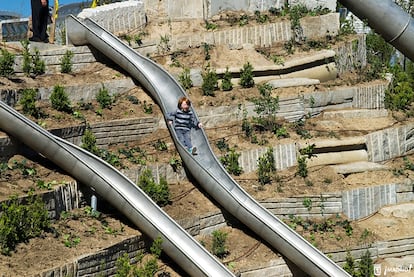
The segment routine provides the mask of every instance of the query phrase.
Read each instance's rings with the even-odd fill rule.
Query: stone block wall
[[[400,127],[390,128],[369,134],[367,136],[367,147],[369,155],[369,159],[374,162],[379,162],[391,159],[402,155],[410,151],[414,148],[414,124],[410,124]]]
[[[147,24],[147,21],[144,8],[144,3],[141,1],[124,1],[106,5],[99,6],[95,8],[87,8],[82,11],[78,16],[80,18],[89,18],[93,20],[101,26],[110,32],[114,34],[119,34],[134,30],[141,29]]]
[[[182,0],[144,0],[146,11],[150,18],[157,16],[156,20],[164,20],[203,19],[207,20],[224,11],[238,11],[242,10],[252,13],[256,11],[265,12],[272,8],[280,9],[284,7],[285,4],[294,5],[302,4],[307,6],[309,9],[326,8],[334,12],[336,9],[336,0],[310,0],[306,1],[300,0],[222,0],[200,0],[196,1]]]
[[[381,207],[414,201],[413,185],[414,185],[413,181],[407,179],[405,183],[395,184],[389,184],[357,189],[346,191],[342,193],[342,204],[343,208],[342,212],[352,220],[357,220],[373,214],[378,211]]]

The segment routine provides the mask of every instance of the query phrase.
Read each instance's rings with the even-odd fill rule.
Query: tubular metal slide
[[[129,218],[140,230],[153,239],[160,235],[163,240],[162,249],[168,255],[184,270],[192,276],[234,276],[229,270],[211,255],[166,214],[134,184],[111,166],[80,148],[54,136],[15,111],[4,103],[0,103],[0,128],[9,134],[49,159],[83,183],[92,187],[96,192]],[[192,156],[177,139],[174,129],[167,124],[173,140],[185,166],[201,187],[227,211],[253,231],[287,259],[294,276],[350,276],[345,271],[262,206],[240,187],[226,171],[213,152],[203,129],[192,130],[192,141],[198,150],[198,155]],[[187,95],[173,77],[156,63],[141,55],[90,19],[81,20],[69,15],[66,20],[67,42],[76,45],[91,45],[123,68],[147,90],[160,107],[165,117],[171,112],[176,110],[178,98]]]

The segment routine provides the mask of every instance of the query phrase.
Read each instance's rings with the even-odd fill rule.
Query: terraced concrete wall
[[[276,43],[285,42],[292,38],[290,23],[289,21],[284,21],[279,23],[274,23],[264,24],[253,27],[236,27],[231,30],[227,30],[207,31],[201,34],[186,35],[180,36],[172,36],[169,45],[172,51],[183,49],[193,46],[198,46],[206,43],[216,45],[226,45],[233,48],[239,48],[246,44],[251,44],[255,46],[269,46]],[[40,53],[40,58],[45,62],[46,68],[46,73],[53,73],[60,72],[60,65],[62,59],[68,50],[75,54],[71,61],[73,65],[73,72],[79,71],[85,67],[97,62],[105,62],[110,60],[100,53],[86,46],[76,47],[69,46],[65,47],[48,47],[48,49],[39,49]],[[302,26],[317,26],[317,28],[309,28],[304,30],[304,35],[309,39],[316,39],[319,37],[325,37],[327,33],[334,35],[339,31],[339,14],[333,13],[318,17],[303,18],[301,22]],[[142,54],[145,55],[157,52],[157,47],[161,42],[161,38],[153,41],[144,39],[142,47],[132,43],[132,47]],[[18,54],[15,59],[16,63],[14,72],[22,74],[23,57]],[[347,50],[352,50],[352,48],[345,48],[340,52],[346,55]],[[363,60],[363,56],[361,56],[355,60]],[[361,54],[356,52],[348,55]]]

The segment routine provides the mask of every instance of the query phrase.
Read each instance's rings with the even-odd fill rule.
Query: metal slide
[[[259,204],[236,183],[217,159],[210,146],[206,135],[203,129],[198,129],[192,132],[193,143],[198,149],[199,155],[193,156],[178,141],[172,127],[167,124],[178,151],[185,165],[204,190],[229,212],[286,257],[289,261],[295,265],[294,271],[299,272],[298,276],[308,275],[317,277],[326,276],[349,276],[344,270]],[[80,20],[72,16],[66,19],[67,41],[75,45],[81,45],[90,44],[124,69],[152,94],[151,95],[160,107],[165,116],[176,109],[178,98],[187,94],[171,75],[154,62],[138,53],[90,19]]]
[[[414,61],[414,23],[413,18],[392,0],[340,0],[338,1],[346,7],[362,20],[368,19],[368,25],[378,33],[389,43],[408,57],[412,61]]]

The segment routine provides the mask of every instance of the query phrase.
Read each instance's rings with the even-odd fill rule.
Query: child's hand
[[[168,122],[171,126],[173,123],[173,121],[172,120],[168,120]]]
[[[198,123],[198,128],[202,128],[203,126],[201,122]]]

